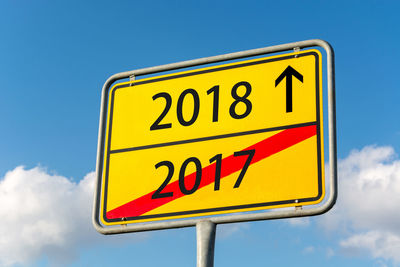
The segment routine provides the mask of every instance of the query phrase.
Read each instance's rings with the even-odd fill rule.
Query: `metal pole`
[[[214,267],[214,258],[215,242],[216,228],[216,224],[208,220],[203,220],[196,223],[197,243],[197,267]]]

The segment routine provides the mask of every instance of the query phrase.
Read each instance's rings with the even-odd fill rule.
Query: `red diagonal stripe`
[[[255,150],[255,154],[250,164],[253,164],[272,155],[290,147],[317,134],[317,129],[315,125],[308,126],[289,129],[280,132],[257,143],[242,150]],[[127,203],[112,210],[108,211],[106,215],[108,219],[112,219],[126,217],[133,217],[142,215],[154,209],[181,197],[186,196],[180,191],[178,181],[174,181],[166,186],[162,192],[173,192],[173,196],[169,197],[154,199],[151,198],[155,191],[149,193]],[[244,156],[236,157],[232,155],[222,159],[221,179],[229,175],[242,169],[245,163],[247,157]],[[201,182],[199,186],[199,189],[214,182],[215,176],[215,170],[216,164],[214,163],[203,168]],[[185,176],[185,183],[188,188],[195,183],[196,173],[193,173]]]

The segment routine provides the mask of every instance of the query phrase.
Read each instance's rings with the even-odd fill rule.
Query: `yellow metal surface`
[[[317,204],[324,196],[322,107],[321,56],[316,49],[293,53],[154,77],[114,85],[109,94],[106,140],[104,150],[101,204],[102,222],[108,225],[180,218],[291,206]],[[204,171],[198,180],[205,179],[205,168],[215,162],[209,160],[221,153],[222,164],[220,168],[224,173],[225,158],[279,134],[288,129],[297,129],[311,125],[316,127],[315,134],[249,165],[239,186],[233,187],[244,167],[239,165],[238,170],[220,178],[219,189],[215,188],[215,182],[200,186],[192,192],[173,199],[168,196],[157,199],[149,198],[144,202],[153,208],[144,209],[134,203],[114,217],[108,215],[113,211],[161,188],[162,193],[180,194],[180,186],[169,192],[169,186],[161,187],[170,171],[172,175],[167,185],[178,184],[184,162],[192,157],[197,159]],[[184,168],[183,176],[198,172],[192,159]],[[302,76],[294,76],[277,80],[289,66]],[[165,165],[156,167],[162,161],[173,165],[173,174]],[[183,183],[187,191],[197,186],[192,183]],[[287,102],[289,81],[292,103]],[[131,213],[135,209],[145,211],[139,214]],[[154,206],[151,201],[162,201]]]

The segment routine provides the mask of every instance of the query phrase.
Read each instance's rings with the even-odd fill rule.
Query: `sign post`
[[[97,181],[93,217],[94,226],[100,233],[107,234],[196,226],[198,238],[198,266],[212,266],[216,224],[315,215],[326,212],[335,204],[337,192],[336,163],[336,140],[333,50],[329,44],[321,40],[305,41],[194,60],[116,74],[109,78],[103,87],[97,162]],[[323,57],[318,49],[301,49],[319,46],[326,51],[328,110],[329,158],[330,165],[329,198],[323,202],[325,195],[322,66]],[[140,76],[243,58],[247,59],[230,63],[136,79]],[[294,206],[293,210],[273,210]],[[311,206],[306,209],[298,209],[304,206]],[[280,52],[284,54],[265,55]],[[118,82],[127,78],[131,80]]]
[[[216,234],[216,224],[208,220],[203,220],[196,223],[197,245],[197,267],[213,267],[214,265],[215,238]]]

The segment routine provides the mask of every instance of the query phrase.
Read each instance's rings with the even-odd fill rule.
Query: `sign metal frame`
[[[205,220],[215,224],[276,219],[318,215],[326,212],[334,206],[337,196],[337,160],[336,137],[335,75],[334,68],[334,53],[330,44],[323,40],[315,39],[256,49],[198,59],[119,73],[112,75],[104,84],[102,92],[99,127],[99,131],[96,168],[96,180],[92,221],[94,226],[97,231],[103,234],[113,234],[156,230],[196,226]],[[329,155],[329,198],[320,206],[305,209],[277,210],[246,214],[238,214],[196,218],[192,219],[169,220],[157,222],[142,223],[134,224],[125,224],[118,226],[105,226],[100,222],[101,190],[104,150],[107,113],[107,108],[109,91],[115,82],[122,79],[133,79],[138,76],[146,75],[185,68],[220,62],[293,50],[297,51],[301,48],[320,47],[325,50],[327,57],[326,61],[328,108]]]

